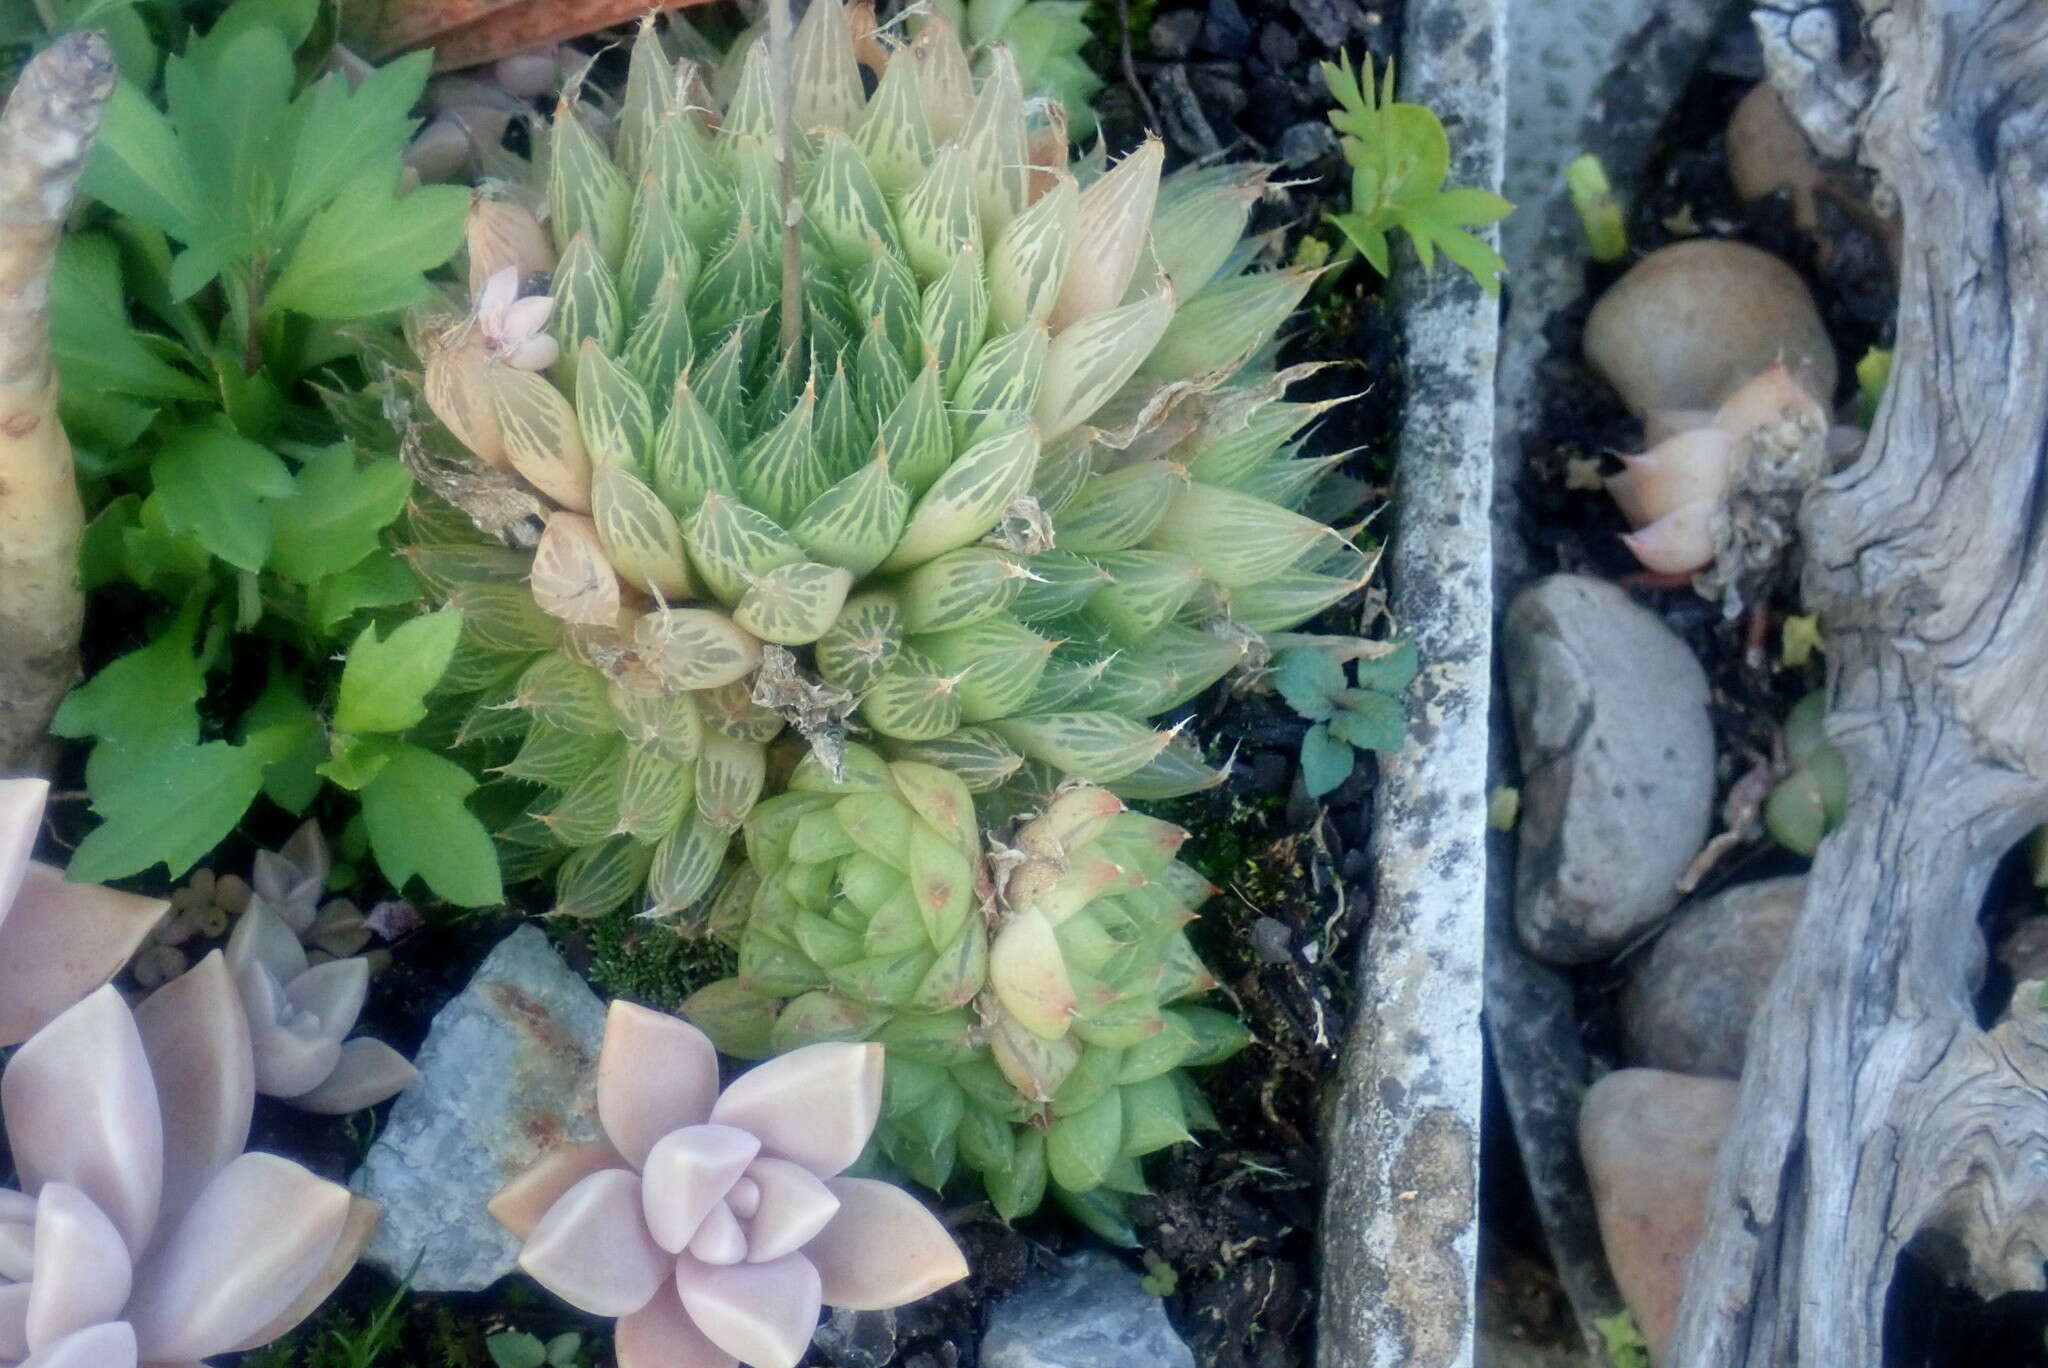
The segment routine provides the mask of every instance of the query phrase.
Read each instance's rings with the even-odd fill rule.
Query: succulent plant
[[[553,791],[534,817],[507,832],[510,873],[556,865],[559,910],[599,914],[647,887],[654,912],[689,907],[712,888],[733,833],[789,761],[769,746],[789,728],[829,750],[846,729],[865,730],[892,756],[944,764],[981,792],[1018,777],[1042,793],[1071,773],[1140,797],[1170,797],[1217,781],[1193,747],[1143,722],[1186,701],[1257,650],[1258,634],[1298,624],[1362,584],[1371,563],[1322,521],[1294,510],[1325,484],[1331,462],[1296,459],[1290,441],[1322,409],[1281,398],[1297,371],[1274,374],[1262,358],[1309,282],[1305,273],[1255,271],[1242,236],[1264,169],[1211,166],[1162,178],[1156,139],[1110,169],[1068,168],[1058,119],[1030,119],[1013,58],[998,46],[978,87],[949,25],[937,20],[893,56],[867,98],[844,9],[834,0],[809,7],[795,39],[801,286],[797,347],[779,345],[780,249],[768,58],[756,45],[713,132],[695,70],[671,66],[643,27],[616,119],[564,100],[542,149],[545,227],[519,196],[480,199],[470,241],[470,313],[415,321],[426,402],[445,428],[412,425],[407,444],[429,484],[508,539],[543,521],[534,554],[481,543],[474,528],[426,508],[415,521],[414,570],[466,618],[449,699],[481,703],[460,735],[508,748],[505,776]]]
[[[883,1182],[841,1175],[860,1155],[876,1122],[882,1095],[882,1051],[874,1044],[818,1043],[752,1069],[722,1091],[711,1040],[685,1021],[627,1003],[612,1003],[597,1069],[597,1106],[606,1139],[556,1148],[494,1196],[490,1212],[522,1241],[519,1266],[557,1295],[587,1313],[615,1318],[618,1368],[709,1368],[738,1361],[760,1368],[794,1368],[811,1341],[822,1305],[874,1311],[902,1305],[957,1281],[968,1272],[959,1250],[936,1218],[911,1196]]]
[[[254,1054],[256,1090],[310,1112],[341,1115],[380,1103],[416,1081],[418,1072],[403,1056],[384,1043],[367,1037],[348,1038],[361,1012],[370,976],[370,964],[362,957],[337,958],[314,966],[298,937],[264,900],[254,900],[238,921],[227,945],[226,958],[247,1017]]]
[[[98,886],[67,883],[61,870],[31,859],[48,795],[48,782],[35,778],[0,779],[0,1049],[18,1044],[119,971],[167,909],[164,902]]]
[[[1822,838],[1840,822],[1846,805],[1847,774],[1844,756],[1826,737],[1827,698],[1824,691],[1815,690],[1802,697],[1788,712],[1783,726],[1784,774],[1771,789],[1764,805],[1765,827],[1779,844],[1799,855],[1813,856]]]
[[[984,53],[998,44],[1008,47],[1015,61],[1026,97],[1045,96],[1063,108],[1070,137],[1079,141],[1094,134],[1098,124],[1091,101],[1105,84],[1081,53],[1093,36],[1087,24],[1088,3],[1077,0],[934,0],[931,10],[947,19],[968,45]]]
[[[0,1363],[30,1368],[189,1368],[212,1355],[260,1347],[287,1332],[320,1304],[351,1268],[377,1222],[378,1206],[275,1155],[243,1152],[252,1111],[254,1067],[247,1030],[223,958],[217,953],[131,1011],[114,988],[105,985],[49,1022],[14,1053],[0,1078],[0,1106],[21,1190],[0,1189]]]
[[[813,757],[798,764],[788,792],[760,803],[746,825],[747,868],[721,898],[747,900],[721,928],[738,943],[739,974],[697,992],[682,1008],[728,1053],[749,1058],[822,1040],[878,1040],[888,1049],[888,1092],[878,1136],[881,1153],[919,1181],[938,1190],[962,1167],[978,1172],[999,1212],[1010,1218],[1034,1209],[1049,1190],[1095,1229],[1124,1241],[1123,1195],[1145,1191],[1137,1159],[1187,1136],[1209,1111],[1180,1067],[1219,1062],[1245,1043],[1245,1030],[1226,1014],[1182,1003],[1215,985],[1183,932],[1211,887],[1173,857],[1186,833],[1168,823],[1130,811],[1107,789],[1069,786],[985,859],[971,795],[949,771],[848,746],[839,778]]]

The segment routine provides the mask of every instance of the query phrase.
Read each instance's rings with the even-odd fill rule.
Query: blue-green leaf
[[[1301,765],[1304,784],[1311,797],[1319,797],[1337,788],[1350,776],[1354,761],[1354,753],[1350,746],[1333,736],[1327,724],[1319,723],[1309,729],[1305,736],[1301,753]]]
[[[1278,653],[1274,660],[1271,678],[1273,685],[1296,713],[1312,721],[1319,721],[1329,717],[1335,706],[1335,700],[1348,686],[1342,666],[1325,653],[1309,647],[1296,647]]]

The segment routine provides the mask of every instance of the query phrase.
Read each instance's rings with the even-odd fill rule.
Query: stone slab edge
[[[1492,634],[1491,498],[1499,303],[1443,261],[1428,275],[1405,253],[1394,281],[1406,387],[1396,458],[1394,523],[1386,568],[1395,620],[1418,649],[1424,666],[1408,697],[1409,735],[1399,753],[1383,757],[1374,806],[1375,901],[1356,967],[1358,1009],[1347,1031],[1336,1092],[1324,1130],[1327,1172],[1321,1233],[1323,1268],[1318,1334],[1319,1368],[1468,1368],[1472,1364],[1483,1055],[1481,1029],[1488,732]],[[1499,189],[1504,159],[1506,17],[1504,0],[1430,0],[1409,4],[1400,50],[1401,96],[1436,109],[1451,136],[1453,184]]]

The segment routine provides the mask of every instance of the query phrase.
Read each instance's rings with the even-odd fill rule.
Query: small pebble
[[[1250,51],[1253,35],[1252,27],[1235,0],[1210,0],[1202,28],[1201,43],[1207,52],[1223,57],[1240,58]]]
[[[1299,43],[1294,34],[1281,24],[1269,21],[1261,28],[1259,38],[1259,52],[1275,69],[1284,71],[1292,67],[1299,57]]]
[[[1203,27],[1204,17],[1198,10],[1174,10],[1156,17],[1150,28],[1150,42],[1153,56],[1161,60],[1176,61],[1184,59],[1192,53],[1195,42]]]
[[[1282,136],[1276,149],[1284,165],[1293,170],[1304,169],[1338,152],[1338,142],[1334,129],[1325,121],[1302,121],[1288,128]]]

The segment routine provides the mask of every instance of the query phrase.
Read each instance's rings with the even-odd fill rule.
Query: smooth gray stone
[[[1622,951],[1665,916],[1678,901],[1677,884],[1708,837],[1715,788],[1714,739],[1708,714],[1709,688],[1704,672],[1686,645],[1657,618],[1609,581],[1561,574],[1538,581],[1516,597],[1506,616],[1502,650],[1523,776],[1516,879],[1516,924],[1523,944],[1537,957],[1562,966],[1594,962]]]
[[[1782,959],[1803,902],[1806,878],[1793,876],[1737,885],[1680,909],[1649,951],[1634,964],[1619,1007],[1629,1060],[1634,1064],[1686,1074],[1734,1079],[1740,1077],[1750,1025]]]
[[[557,954],[539,928],[526,925],[493,949],[462,993],[436,1016],[416,1060],[421,1079],[397,1099],[384,1131],[351,1181],[354,1189],[383,1204],[383,1217],[363,1261],[397,1279],[411,1272],[414,1291],[479,1291],[514,1269],[518,1244],[484,1209],[498,1188],[557,1144],[598,1137],[593,1075],[605,1024],[605,1006]]]
[[[1137,1274],[1112,1255],[1091,1249],[1063,1260],[1058,1271],[1041,1277],[994,1305],[980,1346],[982,1368],[1194,1368],[1193,1354],[1168,1323],[1161,1301],[1144,1290]]]

